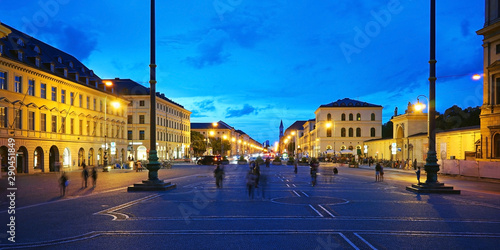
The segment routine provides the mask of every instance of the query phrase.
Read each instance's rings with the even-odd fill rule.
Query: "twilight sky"
[[[415,102],[418,95],[428,95],[429,57],[429,0],[351,0],[347,1],[323,0],[312,1],[298,0],[272,0],[260,1],[236,0],[156,0],[157,52],[157,90],[192,111],[191,122],[211,122],[221,120],[244,131],[256,140],[277,140],[279,123],[282,119],[286,128],[295,121],[314,118],[314,111],[320,106],[346,97],[383,106],[383,123],[387,122],[393,114],[395,106],[403,113],[409,101]],[[85,0],[23,0],[22,4],[13,0],[1,0],[0,21],[75,56],[102,78],[128,78],[148,86],[149,79],[149,1],[141,0]],[[484,0],[439,0],[437,4],[437,69],[436,96],[437,111],[442,112],[453,104],[463,108],[482,105],[482,81],[471,81],[472,74],[482,73],[482,38],[474,33],[484,26]]]

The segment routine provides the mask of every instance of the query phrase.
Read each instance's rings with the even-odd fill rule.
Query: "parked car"
[[[216,163],[221,161],[222,160],[221,156],[204,156],[196,162],[198,163],[196,164],[201,165],[211,165],[216,164]]]

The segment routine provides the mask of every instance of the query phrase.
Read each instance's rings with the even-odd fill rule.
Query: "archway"
[[[28,152],[26,148],[27,147],[21,146],[18,150],[16,155],[17,173],[28,173],[28,160],[27,162],[28,156]]]
[[[49,171],[51,172],[55,172],[59,171],[59,169],[56,163],[59,163],[59,151],[57,147],[58,146],[53,145],[50,149],[49,154]]]
[[[147,160],[147,148],[144,146],[139,146],[137,149],[137,160]]]
[[[120,152],[121,152],[120,157],[120,164],[123,165],[123,162],[126,162],[126,157],[125,150],[122,148]]]
[[[35,149],[34,154],[33,165],[35,170],[44,172],[44,154],[43,150],[40,146]]]
[[[1,161],[0,166],[1,164],[1,171],[2,173],[6,173],[8,170],[8,148],[5,146],[1,146],[0,149],[0,155]]]
[[[102,165],[103,163],[103,149],[101,148],[98,149],[97,160],[97,165]]]
[[[90,148],[88,155],[88,160],[87,164],[90,166],[94,166],[95,164],[94,149],[92,148]]]
[[[85,152],[83,148],[80,148],[78,152],[78,166],[80,167],[85,160]]]
[[[70,149],[66,147],[63,152],[63,162],[62,164],[64,168],[66,167],[70,167],[71,165],[71,154]]]

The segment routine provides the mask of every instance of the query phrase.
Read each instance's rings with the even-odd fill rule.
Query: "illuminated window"
[[[361,117],[360,113],[357,113],[356,119],[357,121],[361,121]]]
[[[7,89],[7,73],[2,71],[0,71],[0,89],[8,90]]]
[[[35,80],[31,79],[28,82],[28,95],[34,96],[34,90]]]
[[[14,86],[14,90],[15,92],[22,93],[22,77],[20,76],[15,76]]]

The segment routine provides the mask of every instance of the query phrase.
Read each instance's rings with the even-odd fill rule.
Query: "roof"
[[[102,79],[105,81],[111,81],[114,83],[114,87],[117,93],[124,96],[129,95],[150,95],[150,88],[148,88],[130,79],[124,79],[117,78],[113,79]],[[181,108],[185,108],[183,106],[177,103],[166,97],[163,93],[157,92],[156,91],[156,96],[159,98],[171,103]]]
[[[14,61],[45,72],[49,74],[75,82],[88,87],[104,91],[104,87],[100,78],[91,70],[73,56],[67,53],[41,41],[3,23],[1,24],[12,31],[9,35],[1,39],[0,42],[3,46],[3,51],[1,57]],[[22,52],[21,60],[19,60],[19,52]],[[54,65],[54,71],[51,70],[51,65]],[[64,75],[65,68],[67,71],[67,76]],[[36,64],[37,59],[40,61],[39,65]],[[90,83],[87,86],[87,77]]]
[[[383,107],[380,105],[372,104],[365,102],[360,101],[347,98],[343,98],[345,99],[340,99],[334,102],[327,104],[322,105],[319,107]]]
[[[303,130],[303,125],[308,121],[296,121],[291,125],[285,130]]]
[[[217,126],[215,126],[214,128],[213,123],[191,123],[191,129],[232,129],[232,127],[221,121],[219,121]],[[236,131],[238,131],[237,129]]]

